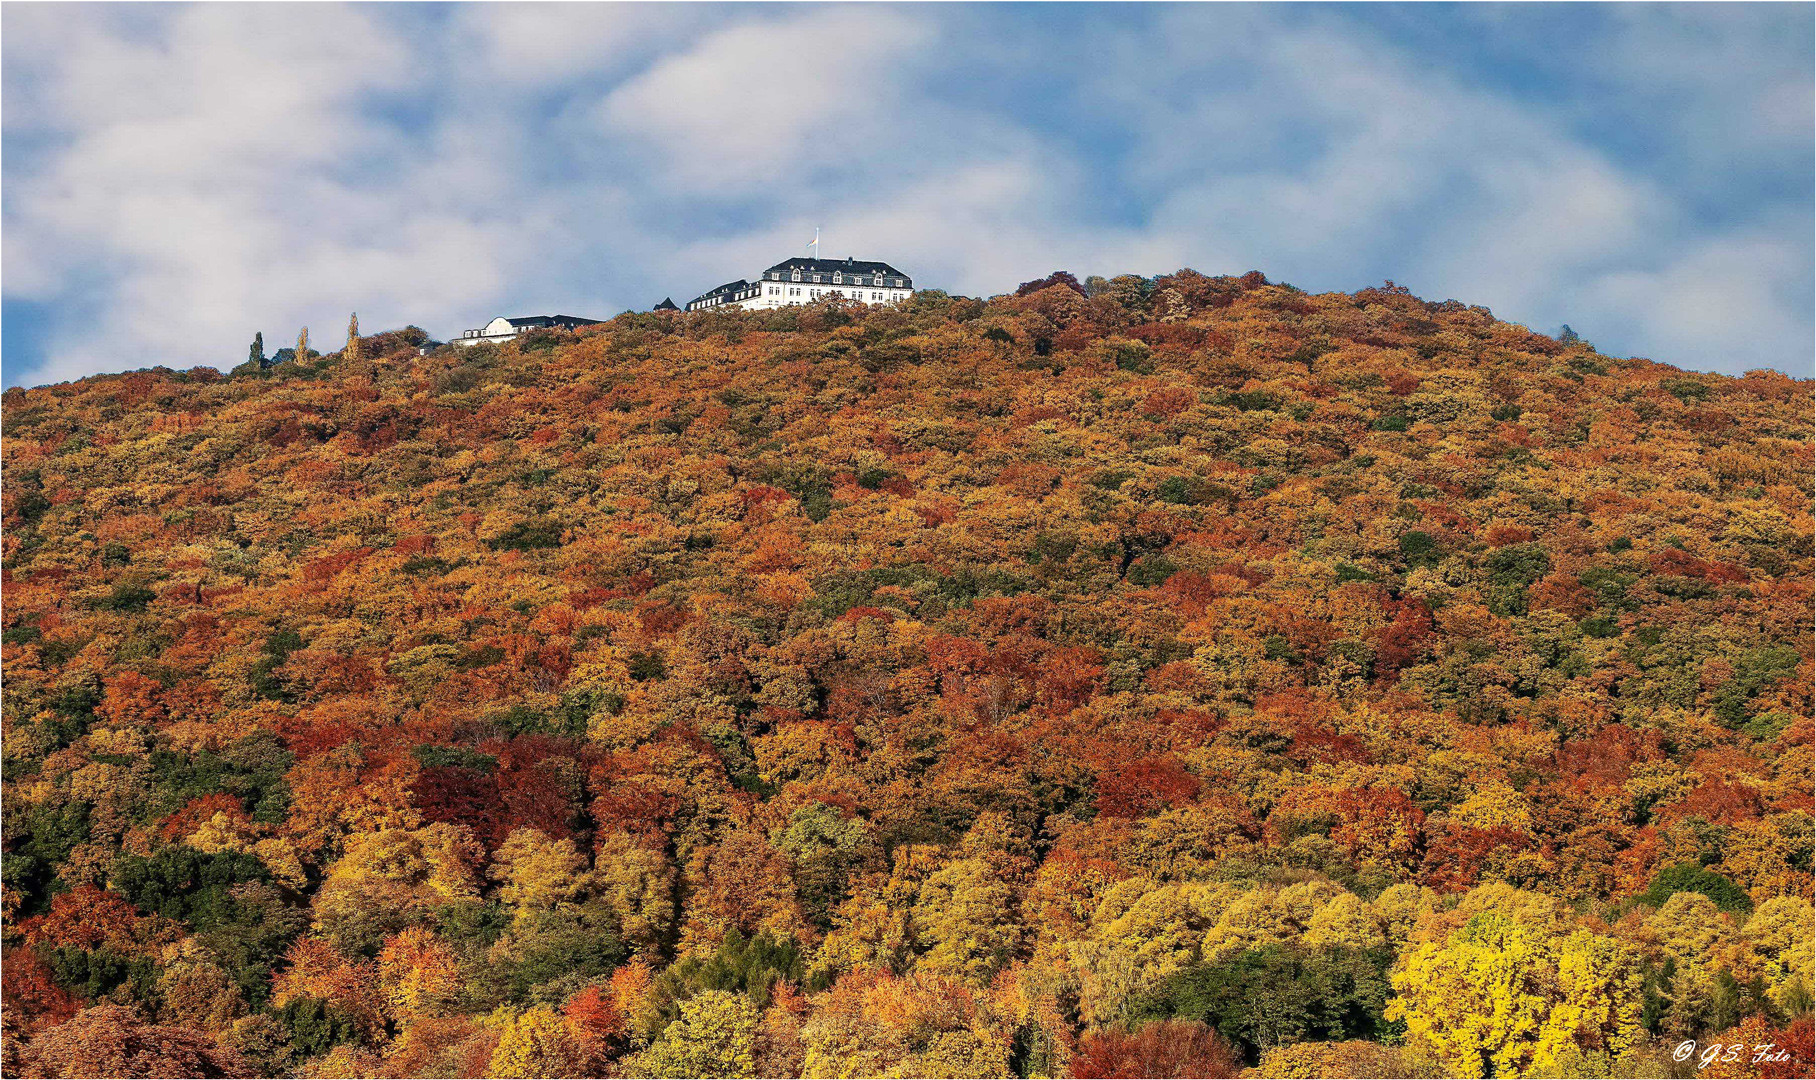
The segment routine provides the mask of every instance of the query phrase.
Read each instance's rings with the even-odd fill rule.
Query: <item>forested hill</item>
[[[627,314],[596,327],[418,355],[414,331],[364,338],[356,351],[236,372],[154,370],[4,394],[5,1061],[8,1074],[601,1075],[1187,1076],[1664,1075],[1682,1038],[1790,1046],[1801,1060],[1720,1066],[1734,1075],[1808,1075],[1811,986],[1812,383],[1769,372],[1734,379],[1612,357],[1392,287],[1339,295],[1188,272],[978,301],[922,292],[903,308]]]

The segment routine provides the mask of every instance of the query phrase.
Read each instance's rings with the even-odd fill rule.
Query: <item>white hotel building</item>
[[[836,296],[871,304],[884,304],[907,298],[913,293],[911,278],[885,263],[798,257],[770,266],[757,281],[738,280],[720,286],[687,303],[688,312],[722,307],[736,307],[746,309],[771,309]]]

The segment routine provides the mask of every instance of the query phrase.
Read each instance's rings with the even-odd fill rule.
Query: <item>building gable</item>
[[[856,284],[874,287],[878,285],[889,288],[912,288],[912,278],[886,263],[849,258],[842,260],[795,257],[767,268],[762,275],[764,281],[795,281],[824,285]]]

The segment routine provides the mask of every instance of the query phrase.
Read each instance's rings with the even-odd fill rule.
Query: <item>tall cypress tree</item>
[[[309,334],[307,326],[303,326],[299,333],[294,360],[299,363],[305,362],[309,353]]]
[[[357,315],[356,311],[351,315],[348,331],[347,343],[343,352],[343,359],[350,360],[356,360],[361,359],[362,355]]]
[[[262,338],[262,331],[255,332],[255,337],[250,345],[248,362],[263,367],[268,366]]]

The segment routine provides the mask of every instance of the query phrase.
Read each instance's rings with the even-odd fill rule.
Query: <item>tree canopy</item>
[[[4,393],[4,941],[7,1070],[23,1075],[724,1076],[1661,1075],[1678,1040],[1776,1042],[1808,1074],[1811,991],[1812,382],[1763,371],[1734,379],[1617,357],[1389,285],[1346,295],[1184,271],[1158,278],[1050,276],[988,301],[927,292],[892,308],[828,302],[764,312],[636,313],[528,342],[431,349],[415,328],[221,373],[154,369]]]

